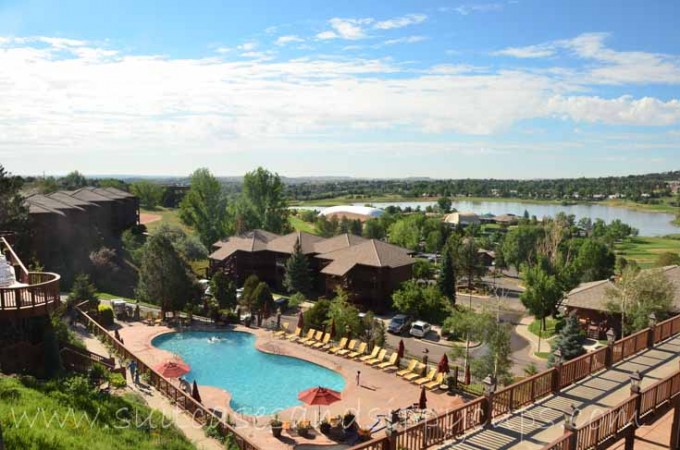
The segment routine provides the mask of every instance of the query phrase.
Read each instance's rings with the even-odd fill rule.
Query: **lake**
[[[566,205],[542,203],[525,203],[513,201],[452,201],[452,207],[459,211],[470,211],[480,215],[489,213],[495,215],[508,214],[523,215],[525,210],[532,216],[542,218],[547,216],[553,217],[560,212],[575,215],[577,222],[580,218],[588,217],[594,220],[599,218],[608,223],[617,219],[638,229],[640,236],[662,236],[670,234],[680,233],[680,228],[671,223],[675,218],[672,214],[640,211],[631,209],[597,204],[586,204]],[[374,207],[383,208],[390,206],[408,207],[424,209],[428,206],[435,205],[436,201],[421,201],[419,202],[399,202],[371,203]],[[309,209],[323,210],[323,207],[314,207]],[[364,206],[365,202],[352,204]]]

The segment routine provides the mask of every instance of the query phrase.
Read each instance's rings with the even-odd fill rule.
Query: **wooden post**
[[[484,397],[485,400],[483,409],[484,413],[484,419],[482,422],[483,427],[487,427],[491,425],[493,417],[493,410],[494,392],[485,392]]]
[[[635,400],[635,406],[631,425],[625,433],[625,441],[624,450],[634,450],[635,442],[635,436],[636,430],[639,425],[639,414],[641,407],[641,402],[640,385],[631,385],[630,392],[631,396],[634,396]]]
[[[608,370],[613,364],[613,350],[614,342],[610,341],[608,341],[607,345],[607,349],[605,355],[605,366]]]
[[[656,322],[652,321],[648,329],[647,340],[647,348],[651,350],[654,346],[655,340],[655,336]]]
[[[561,359],[554,367],[553,375],[552,380],[552,389],[551,389],[554,394],[558,393],[560,389],[561,374],[562,364]]]

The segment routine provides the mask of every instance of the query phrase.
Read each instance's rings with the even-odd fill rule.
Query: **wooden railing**
[[[543,448],[542,450],[569,450],[570,448],[572,437],[574,436],[573,432],[567,430],[563,435]]]
[[[553,391],[553,380],[555,369],[552,368],[545,371],[513,384],[496,392],[493,397],[492,416],[497,417],[508,413],[530,404],[543,397],[550,395]]]
[[[608,348],[604,346],[603,348],[590,352],[566,362],[560,367],[559,374],[559,382],[558,387],[561,389],[594,373],[605,368]]]
[[[27,286],[23,286],[4,288],[0,288],[0,313],[5,312],[19,312],[32,308],[57,306],[60,301],[60,276],[54,273],[40,272],[29,272],[27,280],[29,284]]]
[[[680,333],[680,315],[679,315],[657,324],[654,330],[654,344],[658,343],[676,334]]]
[[[613,344],[612,352],[612,363],[617,363],[627,358],[632,355],[641,351],[647,348],[649,340],[648,336],[651,330],[648,328],[621,339]]]
[[[18,281],[25,283],[28,277],[29,273],[28,271],[16,254],[14,250],[4,236],[0,236],[0,242],[9,253],[10,257],[10,262],[13,266],[17,266],[21,269],[17,275]],[[0,250],[2,247],[0,245]]]
[[[160,374],[138,357],[78,306],[77,311],[93,334],[99,337],[105,344],[110,345],[115,353],[125,360],[136,360],[140,373],[147,375],[149,384],[170,399],[174,404],[190,414],[195,421],[201,425],[214,424],[222,436],[232,436],[240,450],[260,450],[257,446],[240,434],[230,425],[223,421],[215,414]]]

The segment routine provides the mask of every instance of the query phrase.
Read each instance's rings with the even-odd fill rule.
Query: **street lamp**
[[[556,366],[561,365],[562,361],[562,356],[563,356],[561,351],[558,347],[553,353],[553,357],[554,365]]]
[[[637,370],[630,375],[631,391],[635,393],[639,393],[640,389],[640,384],[642,377],[639,371]]]
[[[616,338],[616,334],[613,328],[609,328],[609,329],[606,333],[607,340],[609,344],[613,344],[615,342]]]
[[[488,375],[482,382],[484,386],[484,390],[486,395],[494,394],[496,386],[496,382],[495,378],[491,375]]]
[[[654,312],[651,312],[648,316],[649,327],[653,327],[656,326],[657,322],[657,320],[656,316]]]

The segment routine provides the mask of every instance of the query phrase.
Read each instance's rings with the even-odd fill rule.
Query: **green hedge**
[[[105,327],[112,326],[114,322],[114,313],[112,308],[108,305],[98,305],[99,319],[99,323]]]

